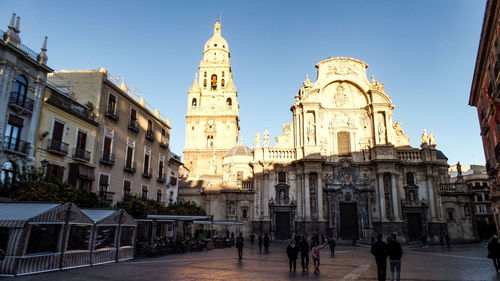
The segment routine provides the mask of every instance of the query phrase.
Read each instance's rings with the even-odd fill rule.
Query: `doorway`
[[[340,236],[342,240],[351,240],[355,238],[359,240],[359,231],[358,220],[357,203],[339,203],[340,215]]]
[[[289,238],[290,236],[290,213],[288,212],[276,212],[276,222],[275,235],[275,239],[280,240],[285,240]]]

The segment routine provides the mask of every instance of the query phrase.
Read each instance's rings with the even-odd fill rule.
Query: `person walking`
[[[302,270],[303,272],[308,271],[309,259],[309,244],[307,240],[307,236],[305,235],[303,236],[302,237],[302,241],[301,241],[299,246],[299,250],[301,254],[301,262]]]
[[[265,234],[263,243],[264,245],[265,254],[269,254],[270,239],[268,235],[269,234]]]
[[[374,255],[376,261],[377,267],[377,272],[378,280],[380,281],[384,281],[386,280],[386,276],[387,254],[387,245],[386,243],[382,241],[382,234],[380,233],[378,234],[377,235],[377,241],[372,244],[371,251],[372,255]]]
[[[262,235],[259,235],[258,239],[259,253],[262,254],[262,251],[263,239]]]
[[[498,275],[500,264],[500,257],[499,250],[498,239],[497,235],[493,235],[489,240],[487,248],[488,250],[487,258],[492,259],[493,261],[494,266],[497,273]]]
[[[298,257],[299,247],[294,239],[291,239],[287,247],[287,256],[288,254],[290,272],[292,272],[292,266],[293,268],[293,272],[296,272],[296,261]]]
[[[336,242],[334,237],[333,236],[330,238],[328,238],[328,242],[331,254],[331,257],[334,257],[335,256],[335,252]]]
[[[252,247],[253,247],[255,239],[255,235],[252,233],[250,236],[250,240]]]
[[[240,259],[241,261],[242,257],[244,243],[244,239],[242,235],[242,233],[240,233],[236,240],[236,246],[238,250],[239,261]]]
[[[445,235],[445,240],[448,250],[450,247],[450,237],[447,232]]]
[[[311,255],[313,259],[314,269],[315,269],[314,272],[315,274],[319,274],[320,258],[320,249],[324,248],[327,245],[326,241],[324,244],[320,245],[318,245],[318,242],[314,242],[311,251]]]
[[[401,263],[401,258],[403,254],[401,245],[397,240],[397,235],[393,233],[391,236],[391,238],[388,243],[387,248],[387,253],[389,257],[390,265],[390,275],[391,281],[394,281],[394,274],[396,271],[396,281],[400,281]]]

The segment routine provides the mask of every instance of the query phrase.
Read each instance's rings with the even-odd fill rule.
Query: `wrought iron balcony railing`
[[[12,137],[8,136],[4,136],[3,142],[2,146],[5,152],[8,152],[20,154],[24,156],[30,155],[29,154],[32,145],[28,142],[24,141],[19,138]]]
[[[128,129],[133,131],[135,132],[139,132],[139,127],[138,120],[136,119],[130,119],[128,127]]]
[[[117,120],[119,119],[119,110],[115,107],[117,106],[111,106],[108,105],[107,109],[106,107],[106,116],[112,119]]]
[[[135,173],[136,171],[136,163],[135,161],[131,162],[129,162],[127,161],[124,168],[124,171],[130,173]]]
[[[142,176],[146,178],[152,178],[152,169],[150,168],[144,168],[144,170]]]
[[[157,182],[164,183],[166,180],[166,174],[164,173],[160,173],[157,179]]]
[[[100,163],[104,165],[111,166],[113,166],[115,162],[115,155],[111,153],[106,154],[102,156],[101,160],[100,158]]]
[[[56,154],[63,155],[67,155],[68,151],[69,144],[63,142],[58,140],[50,139],[48,140],[47,151]]]
[[[147,137],[145,138],[151,141],[154,141],[154,134],[152,130],[147,130],[146,133],[145,137]]]
[[[84,149],[78,148],[74,148],[73,153],[73,158],[77,160],[80,160],[88,162],[90,161],[91,153],[91,152]]]
[[[160,142],[160,147],[167,148],[169,147],[169,143],[168,138],[167,138],[164,136],[162,136]]]
[[[34,101],[33,99],[26,96],[26,94],[21,94],[17,92],[12,92],[10,93],[9,102],[9,106],[19,109],[27,111],[28,113],[32,113],[33,111],[34,105]]]

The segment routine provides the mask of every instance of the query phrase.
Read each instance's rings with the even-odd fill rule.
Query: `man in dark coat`
[[[335,253],[336,242],[334,237],[330,237],[332,238],[328,238],[329,247],[331,252],[331,257],[334,257],[335,255],[334,251]]]
[[[396,234],[392,234],[387,246],[387,253],[389,257],[390,265],[390,273],[391,281],[394,281],[394,273],[396,270],[396,280],[398,281],[400,280],[401,264],[401,258],[403,254],[401,245],[400,244],[397,240],[397,236]]]
[[[287,247],[287,253],[289,261],[290,273],[292,270],[292,266],[293,268],[293,272],[296,272],[296,261],[298,257],[299,247],[296,243],[294,239],[291,239]]]
[[[268,254],[269,253],[270,239],[268,235],[269,234],[265,234],[263,243],[264,245],[264,249],[266,254]]]
[[[254,245],[255,237],[256,236],[252,233],[250,236],[250,240],[252,247]]]
[[[259,253],[262,254],[262,251],[263,239],[262,235],[260,235],[259,234],[258,239]]]
[[[378,280],[381,281],[385,281],[386,279],[386,274],[387,252],[387,245],[386,243],[382,241],[382,235],[380,232],[377,236],[377,241],[372,244],[371,251],[372,255],[374,255],[376,260]]]
[[[236,240],[236,246],[238,250],[239,261],[240,260],[242,259],[242,255],[244,243],[244,239],[242,235],[242,233],[240,233]]]
[[[302,235],[302,240],[299,245],[299,250],[301,254],[301,264],[303,272],[308,270],[309,258],[309,254],[310,248],[309,244],[307,240],[307,236],[305,234],[303,237]]]

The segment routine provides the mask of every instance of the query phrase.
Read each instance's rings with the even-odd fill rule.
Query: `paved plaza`
[[[309,273],[302,273],[299,263],[296,273],[289,273],[288,262],[285,252],[286,244],[272,244],[269,255],[260,255],[257,246],[252,247],[246,246],[244,250],[244,257],[242,261],[238,261],[236,248],[217,249],[206,252],[175,255],[153,258],[143,258],[130,261],[83,268],[5,279],[18,281],[39,280],[121,280],[236,280],[240,281],[247,280],[376,280],[376,266],[367,246],[362,245],[357,247],[338,246],[335,258],[330,257],[329,248],[321,249],[321,272],[318,276],[313,274],[312,259]],[[486,243],[470,245],[457,245],[449,249],[438,247],[432,247],[424,249],[420,247],[405,247],[402,263],[402,280],[498,280],[493,268],[491,260],[486,258]]]

